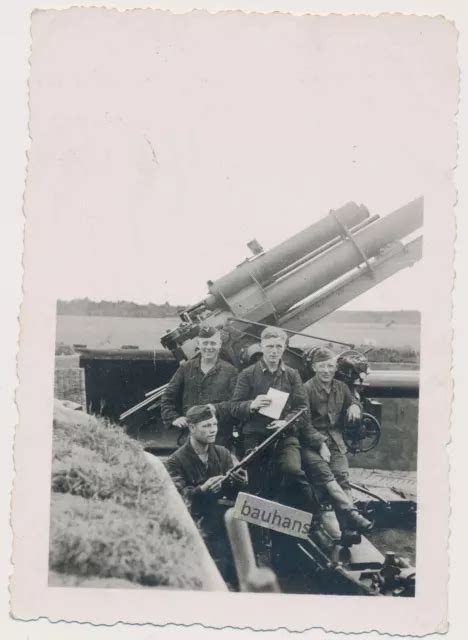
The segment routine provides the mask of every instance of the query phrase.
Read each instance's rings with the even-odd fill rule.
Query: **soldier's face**
[[[200,352],[202,356],[209,359],[212,358],[217,357],[221,348],[221,337],[219,333],[207,338],[198,338],[198,345]]]
[[[331,359],[319,362],[317,362],[312,365],[317,377],[321,382],[326,383],[330,382],[333,378],[336,372],[337,366],[336,362],[336,358],[331,358]]]
[[[213,418],[191,425],[189,427],[191,434],[199,443],[204,444],[209,444],[214,443],[217,434],[218,428],[218,424],[217,420],[214,416]]]
[[[269,338],[262,340],[261,345],[262,350],[264,359],[267,363],[274,365],[278,364],[284,353],[286,345],[285,341],[280,338]]]

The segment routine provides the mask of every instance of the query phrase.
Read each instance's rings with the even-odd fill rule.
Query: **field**
[[[133,345],[143,349],[161,348],[160,339],[165,332],[177,326],[179,318],[139,318],[100,316],[81,316],[57,315],[56,342],[68,345],[78,344],[85,345],[89,348],[119,348],[125,345]],[[316,323],[305,332],[317,337],[361,345],[397,348],[409,347],[419,351],[420,325],[394,322],[339,322],[328,319]],[[307,345],[308,339],[299,337],[294,339],[293,345]]]

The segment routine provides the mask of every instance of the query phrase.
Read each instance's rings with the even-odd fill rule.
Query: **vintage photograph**
[[[349,310],[350,303],[404,269],[412,267],[422,256],[423,198],[419,198],[386,215],[371,214],[364,206],[349,202],[268,250],[256,238],[250,241],[251,256],[209,284],[206,297],[182,309],[168,303],[143,305],[82,299],[58,302],[55,387],[50,564],[54,584],[75,584],[99,577],[98,585],[105,586],[117,578],[150,585],[202,589],[206,579],[196,557],[187,551],[200,534],[220,575],[230,590],[279,590],[291,593],[414,596],[416,579],[417,458],[420,314],[418,309]],[[239,522],[233,507],[239,491],[274,502],[266,514],[243,504]],[[166,512],[166,470],[185,502]],[[312,515],[310,524],[303,528],[285,507],[293,507]],[[135,539],[135,522],[139,520],[149,535]],[[185,530],[186,508],[197,527]],[[241,520],[250,515],[250,526]]]
[[[34,495],[33,509],[14,508],[13,608],[19,614],[112,625],[116,622],[204,624],[299,631],[317,626],[340,632],[427,633],[445,628],[449,497],[447,443],[451,396],[451,303],[455,192],[451,173],[456,162],[457,42],[455,26],[442,17],[391,15],[369,16],[220,13],[75,8],[34,12],[31,19],[30,148],[26,192],[25,271],[19,368],[16,503]]]

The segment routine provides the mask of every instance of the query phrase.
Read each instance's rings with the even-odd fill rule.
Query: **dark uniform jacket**
[[[178,369],[168,384],[161,401],[161,413],[165,426],[169,427],[175,419],[186,414],[187,410],[193,406],[219,403],[230,400],[236,383],[237,371],[234,366],[219,358],[216,364],[208,373],[204,374],[200,367],[200,355],[188,361],[181,363]]]
[[[212,444],[208,446],[208,463],[206,467],[191,445],[190,438],[166,460],[166,467],[180,493],[189,503],[192,515],[197,518],[203,518],[204,524],[209,525],[211,521],[216,520],[218,516],[216,503],[219,496],[210,492],[205,493],[200,490],[200,486],[211,477],[224,474],[235,465],[230,451],[224,447]]]
[[[281,415],[281,419],[288,420],[301,409],[308,409],[307,397],[299,373],[281,361],[276,372],[271,373],[262,358],[254,364],[242,371],[239,375],[232,400],[233,410],[238,418],[242,419],[244,423],[243,430],[244,434],[252,434],[271,433],[266,430],[266,426],[270,423],[271,419],[256,412],[250,412],[250,401],[256,398],[256,396],[266,394],[270,387],[288,393],[289,397]],[[291,425],[289,435],[300,435],[315,443],[315,437],[321,437],[315,433],[307,413],[293,425]]]
[[[319,447],[322,442],[326,442],[330,437],[334,442],[342,454],[346,453],[347,449],[343,439],[343,428],[347,410],[352,403],[361,406],[357,399],[353,397],[349,388],[346,384],[338,380],[334,379],[331,385],[330,393],[325,389],[316,375],[304,384],[310,407],[310,413],[313,425],[320,434],[320,441],[317,443]]]

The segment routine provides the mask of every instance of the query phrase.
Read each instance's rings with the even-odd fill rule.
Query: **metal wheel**
[[[381,428],[377,419],[372,415],[368,413],[363,413],[361,420],[356,424],[349,424],[344,431],[343,437],[348,449],[352,453],[356,453],[367,452],[376,447],[380,440],[381,434]]]

